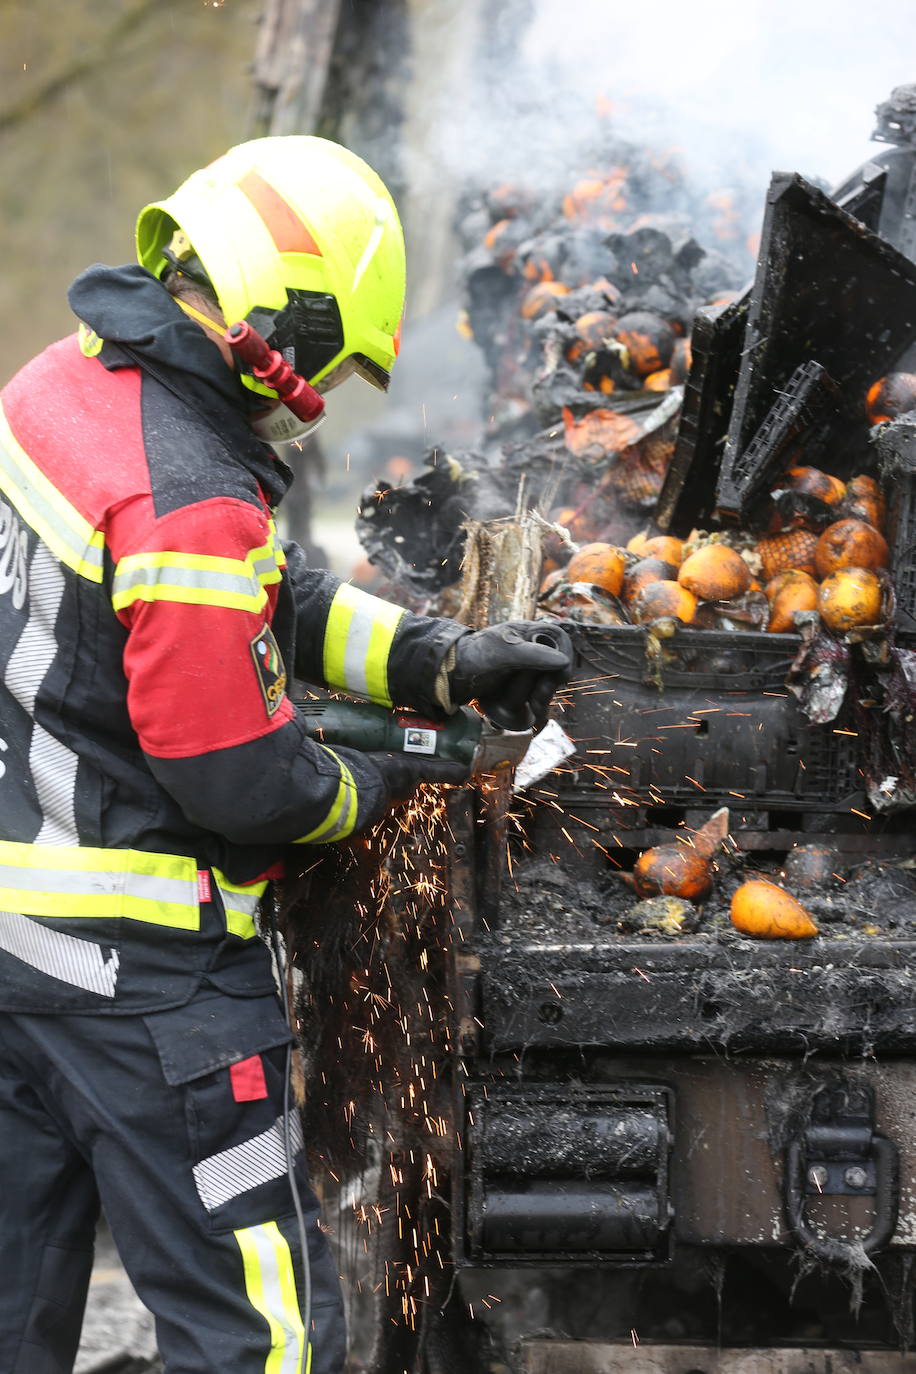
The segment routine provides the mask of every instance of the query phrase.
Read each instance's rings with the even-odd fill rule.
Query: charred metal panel
[[[741,365],[717,490],[718,510],[733,515],[744,515],[765,473],[744,471],[745,454],[773,404],[797,368],[810,360],[819,363],[837,384],[839,401],[833,458],[839,470],[845,456],[860,456],[868,436],[863,399],[870,384],[894,366],[916,337],[916,265],[796,174],[776,173],[770,184],[757,271],[751,297]]]
[[[671,1096],[667,1088],[641,1084],[512,1083],[496,1082],[470,1084],[466,1097],[466,1155],[469,1165],[467,1185],[455,1211],[465,1219],[465,1236],[457,1237],[462,1259],[475,1263],[649,1263],[669,1258],[671,1209],[667,1167],[673,1128]]]
[[[896,608],[895,618],[901,637],[909,641],[916,639],[916,416],[909,414],[880,427],[875,443],[886,488],[889,494],[887,538],[890,552],[890,574],[894,589]]]
[[[538,1047],[598,1046],[620,1049],[700,1051],[713,1044],[734,1051],[807,1053],[842,1048],[856,1052],[913,1053],[916,1049],[916,941],[852,938],[824,947],[712,941],[707,937],[688,937],[671,944],[643,943],[619,938],[592,944],[480,942],[482,1045],[496,1053]]]
[[[694,1345],[665,1345],[639,1341],[638,1335],[627,1342],[613,1343],[537,1340],[527,1340],[522,1343],[522,1374],[864,1374],[906,1374],[912,1367],[912,1357],[893,1352],[864,1349],[769,1348],[744,1349]]]

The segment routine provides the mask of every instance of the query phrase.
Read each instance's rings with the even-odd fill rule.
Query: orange
[[[816,468],[802,466],[789,469],[783,478],[791,489],[817,498],[830,505],[837,504],[846,494],[846,485],[839,479]]]
[[[826,577],[819,590],[817,607],[823,621],[830,629],[841,633],[858,626],[878,625],[882,619],[883,590],[881,581],[873,570],[855,567],[839,569]]]
[[[875,424],[891,420],[911,410],[916,408],[916,375],[902,372],[894,372],[877,380],[868,390],[866,397],[866,413],[870,424]]]
[[[531,288],[523,297],[520,307],[520,312],[523,318],[532,319],[546,312],[555,310],[560,297],[569,293],[570,288],[561,283],[554,281],[541,281]]]
[[[741,595],[748,590],[751,580],[751,574],[747,564],[738,552],[727,545],[719,543],[711,543],[703,546],[688,556],[681,566],[678,575],[678,581],[701,600],[728,600]]]
[[[697,602],[693,593],[676,581],[661,580],[648,583],[642,587],[636,596],[632,608],[634,620],[638,623],[665,617],[673,617],[688,625],[696,618]]]
[[[625,546],[627,551],[635,554],[640,558],[647,556],[645,552],[645,547],[651,537],[645,529],[629,539]]]
[[[841,507],[842,514],[866,521],[877,529],[883,531],[886,517],[886,499],[878,482],[872,477],[862,474],[852,477],[847,485],[847,493]]]
[[[708,895],[712,887],[713,872],[710,862],[693,848],[683,844],[673,843],[650,848],[641,854],[633,870],[634,887],[642,898],[658,895],[669,895],[696,902],[701,901]]]
[[[640,590],[650,582],[674,580],[678,574],[676,566],[658,558],[646,557],[631,566],[625,574],[623,586],[623,598],[628,605],[632,604]]]
[[[766,584],[765,591],[768,600],[772,601],[775,596],[788,585],[795,584],[804,584],[816,588],[817,584],[815,579],[809,573],[796,569],[790,569],[779,573]]]
[[[682,541],[672,536],[659,535],[646,539],[640,553],[640,557],[646,557],[657,558],[678,568],[683,561],[684,553]]]
[[[885,567],[888,561],[888,546],[880,532],[872,526],[854,518],[848,518],[836,522],[825,529],[819,538],[815,554],[815,562],[818,575],[822,578],[843,567],[872,568]]]
[[[795,611],[815,611],[818,607],[818,586],[811,577],[804,573],[799,572],[793,573],[789,572],[779,575],[770,586],[774,585],[780,578],[785,579],[769,599],[770,615],[767,630],[771,633],[792,633],[796,631],[794,616]]]
[[[616,596],[622,591],[627,560],[625,551],[617,546],[599,542],[584,545],[570,560],[566,569],[567,579],[571,582],[583,582],[596,585]]]
[[[731,903],[731,920],[734,926],[743,933],[763,938],[808,938],[818,934],[818,929],[807,912],[795,898],[775,884],[762,880],[752,880],[741,885],[733,895]]]

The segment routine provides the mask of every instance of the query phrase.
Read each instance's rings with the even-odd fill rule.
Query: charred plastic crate
[[[601,627],[570,624],[578,661],[562,722],[578,749],[567,770],[544,783],[541,795],[555,794],[557,806],[537,808],[543,842],[552,828],[560,838],[580,821],[617,845],[642,846],[654,830],[675,828],[693,813],[728,805],[735,833],[825,828],[861,828],[866,810],[854,734],[841,719],[820,727],[809,724],[784,681],[799,647],[798,636],[678,629],[673,637],[656,642],[642,626]]]
[[[880,459],[882,481],[888,497],[888,517],[887,536],[890,552],[890,572],[895,594],[898,639],[911,647],[916,640],[916,413],[911,413],[882,427],[876,439],[875,446]]]

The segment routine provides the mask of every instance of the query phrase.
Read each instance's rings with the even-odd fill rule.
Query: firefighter
[[[461,765],[323,746],[306,735],[286,692],[291,678],[430,713],[522,685],[541,712],[570,665],[565,649],[525,642],[525,627],[471,632],[449,619],[417,616],[306,566],[300,549],[278,538],[274,515],[292,476],[270,444],[298,436],[301,423],[236,363],[221,338],[226,324],[248,319],[320,391],[356,374],[384,390],[396,355],[404,292],[404,243],[395,207],[381,180],[355,155],[324,139],[293,136],[255,140],[232,149],[138,217],[138,265],[88,268],[68,293],[79,329],[29,362],[0,393],[0,1273],[0,1368],[7,1374],[64,1374],[75,1360],[100,1202],[136,1291],[154,1315],[165,1368],[178,1374],[331,1374],[345,1361],[341,1294],[304,1165],[300,1126],[284,1109],[290,1036],[255,913],[286,847],[332,843],[371,825],[422,781],[462,781]]]

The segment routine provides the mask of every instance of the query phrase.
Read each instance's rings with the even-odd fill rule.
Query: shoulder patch
[[[250,649],[258,681],[268,716],[271,717],[279,707],[286,690],[287,676],[282,656],[274,636],[269,626],[265,625],[259,633],[250,643]]]

